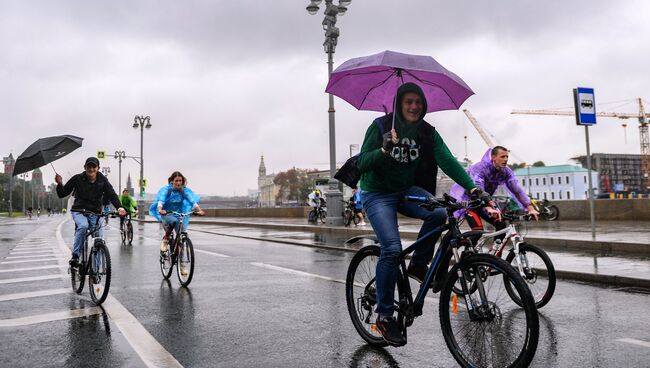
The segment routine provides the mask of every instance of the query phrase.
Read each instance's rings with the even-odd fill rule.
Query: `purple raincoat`
[[[468,169],[468,173],[473,180],[476,186],[489,194],[493,195],[500,185],[505,185],[505,188],[516,201],[525,208],[531,204],[530,200],[524,189],[520,186],[512,170],[508,167],[499,170],[493,165],[491,157],[491,149],[487,149],[481,161],[472,165]],[[460,201],[468,201],[470,198],[463,187],[455,183],[450,190],[450,195]],[[458,217],[464,213],[462,210],[454,214]]]

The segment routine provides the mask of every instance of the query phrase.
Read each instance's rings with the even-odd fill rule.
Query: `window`
[[[528,182],[529,188],[532,184],[532,178],[531,180],[529,177]]]
[[[568,191],[566,192],[567,196],[567,199],[571,199],[570,192]]]
[[[550,177],[550,185],[554,185],[554,178],[552,177]]]
[[[547,200],[545,199],[547,199],[547,194],[545,191],[543,194],[543,199]]]
[[[546,178],[544,178],[542,179],[543,185],[546,185]]]
[[[584,183],[587,183],[587,176],[584,176],[583,179]]]
[[[560,191],[558,191],[558,199],[562,199],[562,192]]]
[[[522,179],[522,186],[525,186],[525,179]]]
[[[536,178],[535,181],[536,184],[534,185],[539,186],[539,178]]]
[[[567,184],[569,184],[570,183],[569,178],[569,176],[567,176],[565,177],[566,183]]]
[[[561,178],[559,175],[557,178],[558,185],[561,184],[562,184]]]
[[[538,192],[536,192],[535,197],[536,199],[540,199],[540,193]]]
[[[555,194],[552,190],[551,193],[551,199],[555,199]]]

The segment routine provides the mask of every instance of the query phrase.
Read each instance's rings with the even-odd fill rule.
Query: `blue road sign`
[[[586,88],[578,87],[573,90],[574,96],[574,102],[576,117],[576,121],[577,125],[596,125],[596,116],[594,92],[594,88]]]

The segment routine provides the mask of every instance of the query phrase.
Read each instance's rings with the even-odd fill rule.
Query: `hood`
[[[426,98],[421,87],[416,84],[411,82],[408,82],[403,84],[398,88],[395,99],[395,111],[397,116],[401,121],[405,121],[402,115],[401,110],[401,104],[405,94],[409,92],[417,93],[420,97],[423,103],[423,107],[422,112],[419,118],[421,121],[426,114],[428,106]]]
[[[488,148],[488,149],[483,156],[481,160],[481,162],[487,163],[492,165],[493,163],[492,164],[491,154],[492,148]]]

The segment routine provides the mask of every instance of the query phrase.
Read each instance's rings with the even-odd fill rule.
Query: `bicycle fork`
[[[468,280],[460,266],[458,267],[457,272],[463,295],[464,302],[471,320],[475,320],[484,316],[480,311],[489,305],[482,278],[481,269],[478,268],[474,270],[474,276],[472,280],[476,285],[479,294],[478,303],[473,297],[472,299],[470,289],[468,286]],[[456,240],[452,240],[452,251],[457,265],[460,264],[461,259],[458,249],[455,245]]]

